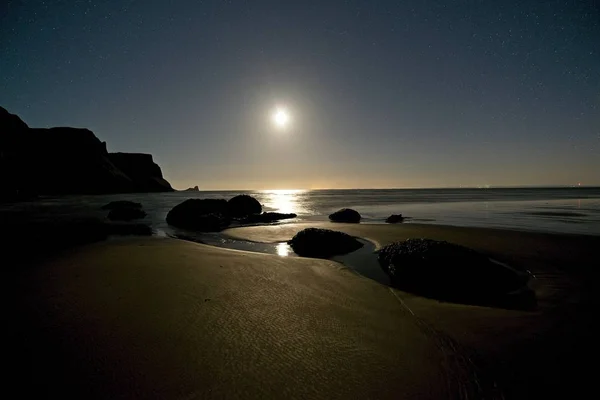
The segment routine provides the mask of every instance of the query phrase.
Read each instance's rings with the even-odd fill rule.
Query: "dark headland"
[[[105,142],[100,141],[93,132],[87,129],[67,127],[41,128],[31,128],[17,116],[0,107],[0,199],[13,200],[39,195],[96,194],[139,192],[168,192],[174,189],[163,177],[161,168],[154,162],[151,154],[125,153],[109,153]]]

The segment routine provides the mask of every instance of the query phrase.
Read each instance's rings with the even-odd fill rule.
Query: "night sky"
[[[73,126],[90,128],[112,151],[151,152],[175,188],[199,185],[201,189],[444,187],[500,185],[600,185],[600,2],[592,0],[572,1],[491,0],[471,1],[155,1],[1,1],[0,10],[0,104],[33,127]],[[279,105],[289,111],[290,123],[283,129],[274,126],[270,116]]]

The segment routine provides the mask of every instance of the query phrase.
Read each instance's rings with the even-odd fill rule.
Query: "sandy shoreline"
[[[442,303],[390,289],[331,261],[282,257],[223,249],[178,240],[153,238],[103,242],[81,247],[42,265],[24,271],[15,278],[14,312],[8,325],[13,375],[9,381],[24,394],[56,393],[94,398],[257,398],[465,398],[511,398],[553,395],[577,397],[592,385],[591,374],[578,360],[592,345],[591,319],[597,302],[588,291],[600,238],[416,225],[336,225],[336,229],[383,244],[408,237],[431,237],[468,245],[537,274],[534,286],[540,307],[532,312]],[[259,241],[287,240],[298,225],[237,228],[225,232],[231,236]]]

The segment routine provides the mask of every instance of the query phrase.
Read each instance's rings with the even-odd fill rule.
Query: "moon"
[[[288,112],[285,108],[279,107],[274,112],[272,116],[272,120],[275,126],[282,129],[286,127],[289,123],[290,119],[290,116]]]

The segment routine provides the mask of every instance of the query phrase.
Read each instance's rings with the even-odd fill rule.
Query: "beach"
[[[600,237],[550,234],[476,228],[418,225],[335,224],[320,222],[310,226],[324,226],[370,240],[378,246],[411,237],[428,237],[466,245],[536,276],[529,282],[537,301],[534,308],[514,309],[446,303],[413,295],[375,282],[334,261],[243,252],[168,238],[129,238],[84,245],[13,274],[13,305],[9,328],[11,377],[8,384],[24,396],[54,393],[67,397],[112,398],[518,398],[553,396],[582,397],[593,384],[592,373],[584,362],[595,346],[595,334],[590,325],[598,303],[593,293]],[[227,236],[260,242],[278,242],[288,239],[305,224],[235,228],[224,232]]]

